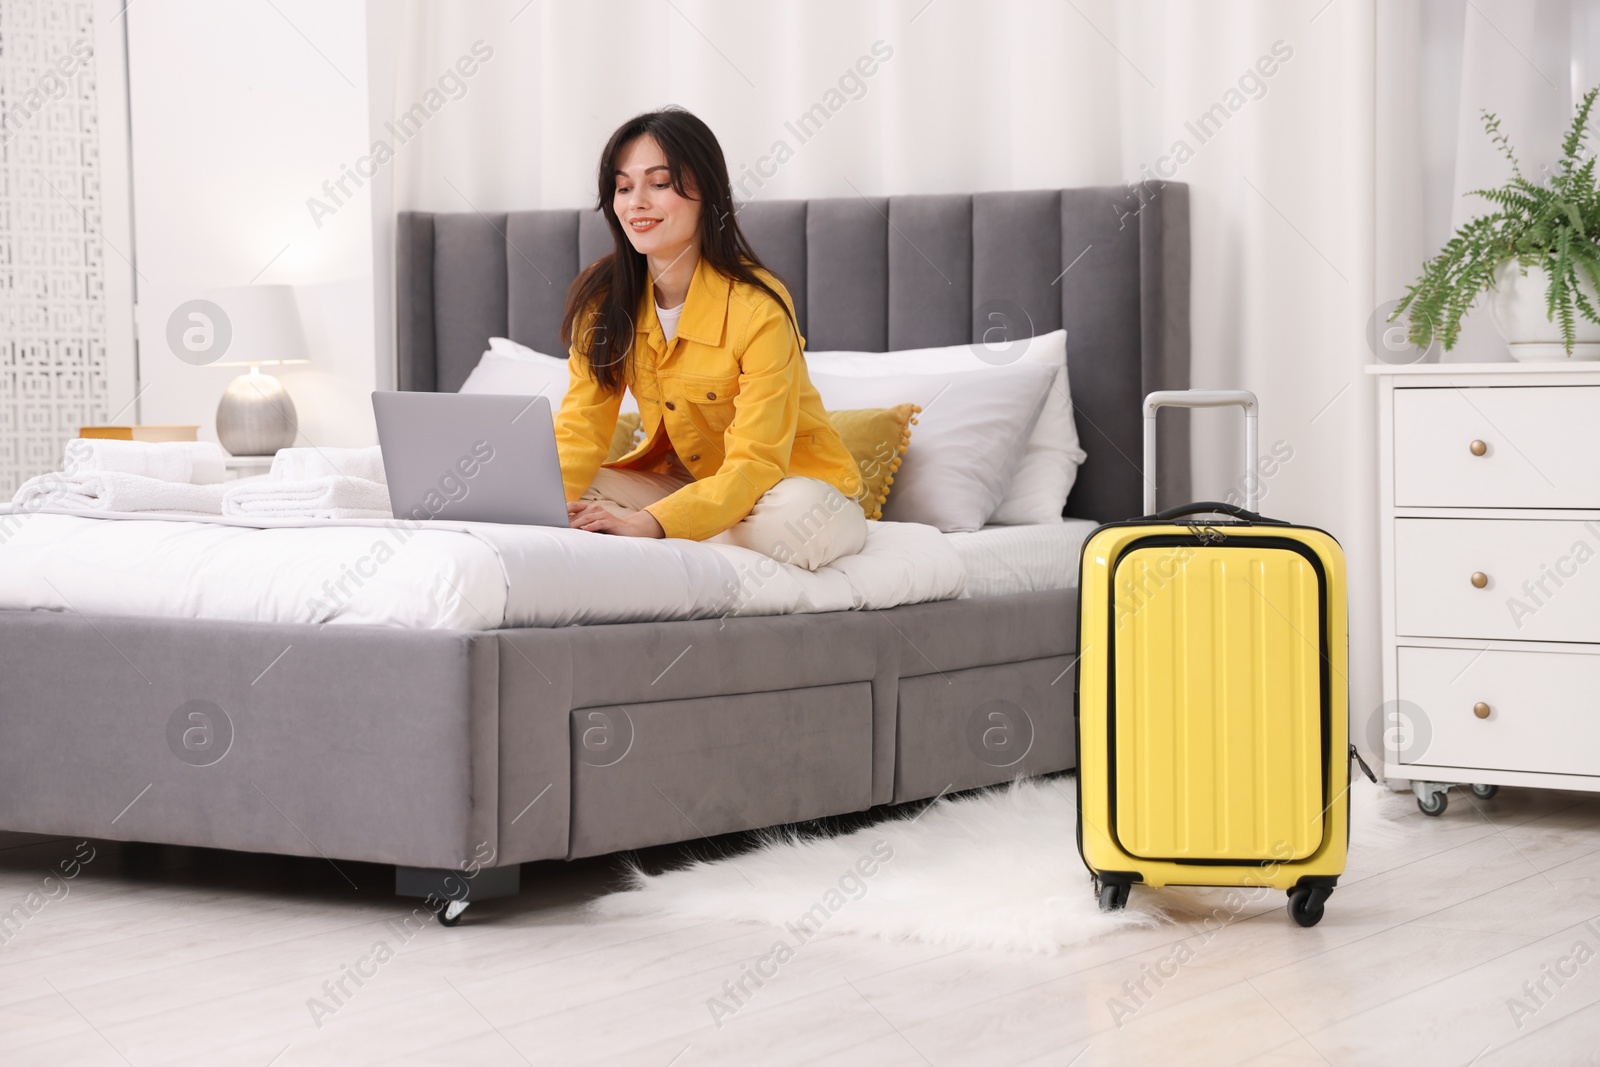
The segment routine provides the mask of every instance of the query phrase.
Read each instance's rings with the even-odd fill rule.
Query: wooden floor
[[[0,840],[0,913],[21,906],[0,938],[0,1065],[89,1065],[636,1064],[646,1067],[813,1063],[881,1065],[1032,1064],[1600,1064],[1600,798],[1508,789],[1479,807],[1457,794],[1442,819],[1406,818],[1408,842],[1380,853],[1357,851],[1320,927],[1294,928],[1277,897],[1249,907],[1213,935],[1187,927],[1117,934],[1050,958],[892,943],[820,934],[737,1005],[724,988],[774,945],[780,930],[726,922],[592,921],[583,908],[615,879],[613,860],[525,866],[520,898],[476,905],[456,929],[404,925],[410,906],[386,894],[393,875],[382,867],[92,842],[93,856],[70,881],[46,878],[81,850],[77,842],[9,835]],[[669,862],[675,852],[658,850],[646,862]]]

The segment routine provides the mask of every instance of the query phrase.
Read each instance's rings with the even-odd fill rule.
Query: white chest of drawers
[[[1600,790],[1600,363],[1521,364],[1501,363],[1369,367],[1378,384],[1381,576],[1384,706],[1351,728],[1382,747],[1386,776],[1411,780],[1422,810],[1435,815],[1445,809],[1447,787],[1471,782],[1480,797],[1503,785]]]

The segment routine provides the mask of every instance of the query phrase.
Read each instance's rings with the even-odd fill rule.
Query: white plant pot
[[[1565,349],[1559,324],[1546,316],[1546,298],[1549,282],[1549,274],[1540,266],[1521,267],[1513,258],[1495,269],[1493,288],[1489,292],[1489,308],[1494,324],[1507,343],[1513,358],[1519,361],[1600,360],[1600,325],[1591,321],[1575,310],[1575,343],[1570,353]],[[1600,297],[1586,280],[1581,283],[1582,291],[1594,307],[1600,308]]]

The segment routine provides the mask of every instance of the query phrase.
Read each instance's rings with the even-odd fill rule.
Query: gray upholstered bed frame
[[[855,811],[1070,767],[1075,593],[1067,590],[833,614],[478,632],[425,631],[0,612],[0,829],[393,863],[401,893],[481,898],[515,891],[521,862],[579,857]],[[754,203],[741,214],[756,249],[791,289],[810,348],[882,350],[970,342],[1004,301],[1038,332],[1068,328],[1072,395],[1088,461],[1080,472],[1067,513],[1106,520],[1139,512],[1140,398],[1150,390],[1188,385],[1188,198],[1184,185]],[[399,383],[406,389],[456,389],[495,334],[555,353],[561,300],[579,266],[607,249],[603,223],[591,212],[536,211],[494,216],[401,214],[397,223]],[[174,755],[195,708],[232,737],[224,757],[203,767]],[[1168,501],[1187,496],[1186,435],[1174,425],[1162,490]]]

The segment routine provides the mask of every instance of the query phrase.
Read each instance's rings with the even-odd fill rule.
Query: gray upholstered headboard
[[[1127,518],[1141,513],[1141,400],[1151,390],[1187,387],[1189,378],[1189,204],[1186,184],[1145,185],[995,193],[748,202],[739,217],[757,253],[790,289],[808,349],[881,351],[966,343],[978,340],[992,308],[1005,301],[1024,310],[1034,333],[1068,329],[1069,375],[1077,425],[1087,456],[1067,505],[1066,514],[1099,519]],[[543,352],[564,355],[558,332],[565,293],[580,268],[611,249],[604,218],[594,211],[570,209],[485,214],[400,213],[397,222],[398,383],[405,390],[458,390],[493,336],[505,336]],[[1189,499],[1187,421],[1177,412],[1163,416],[1159,492],[1164,505]]]

